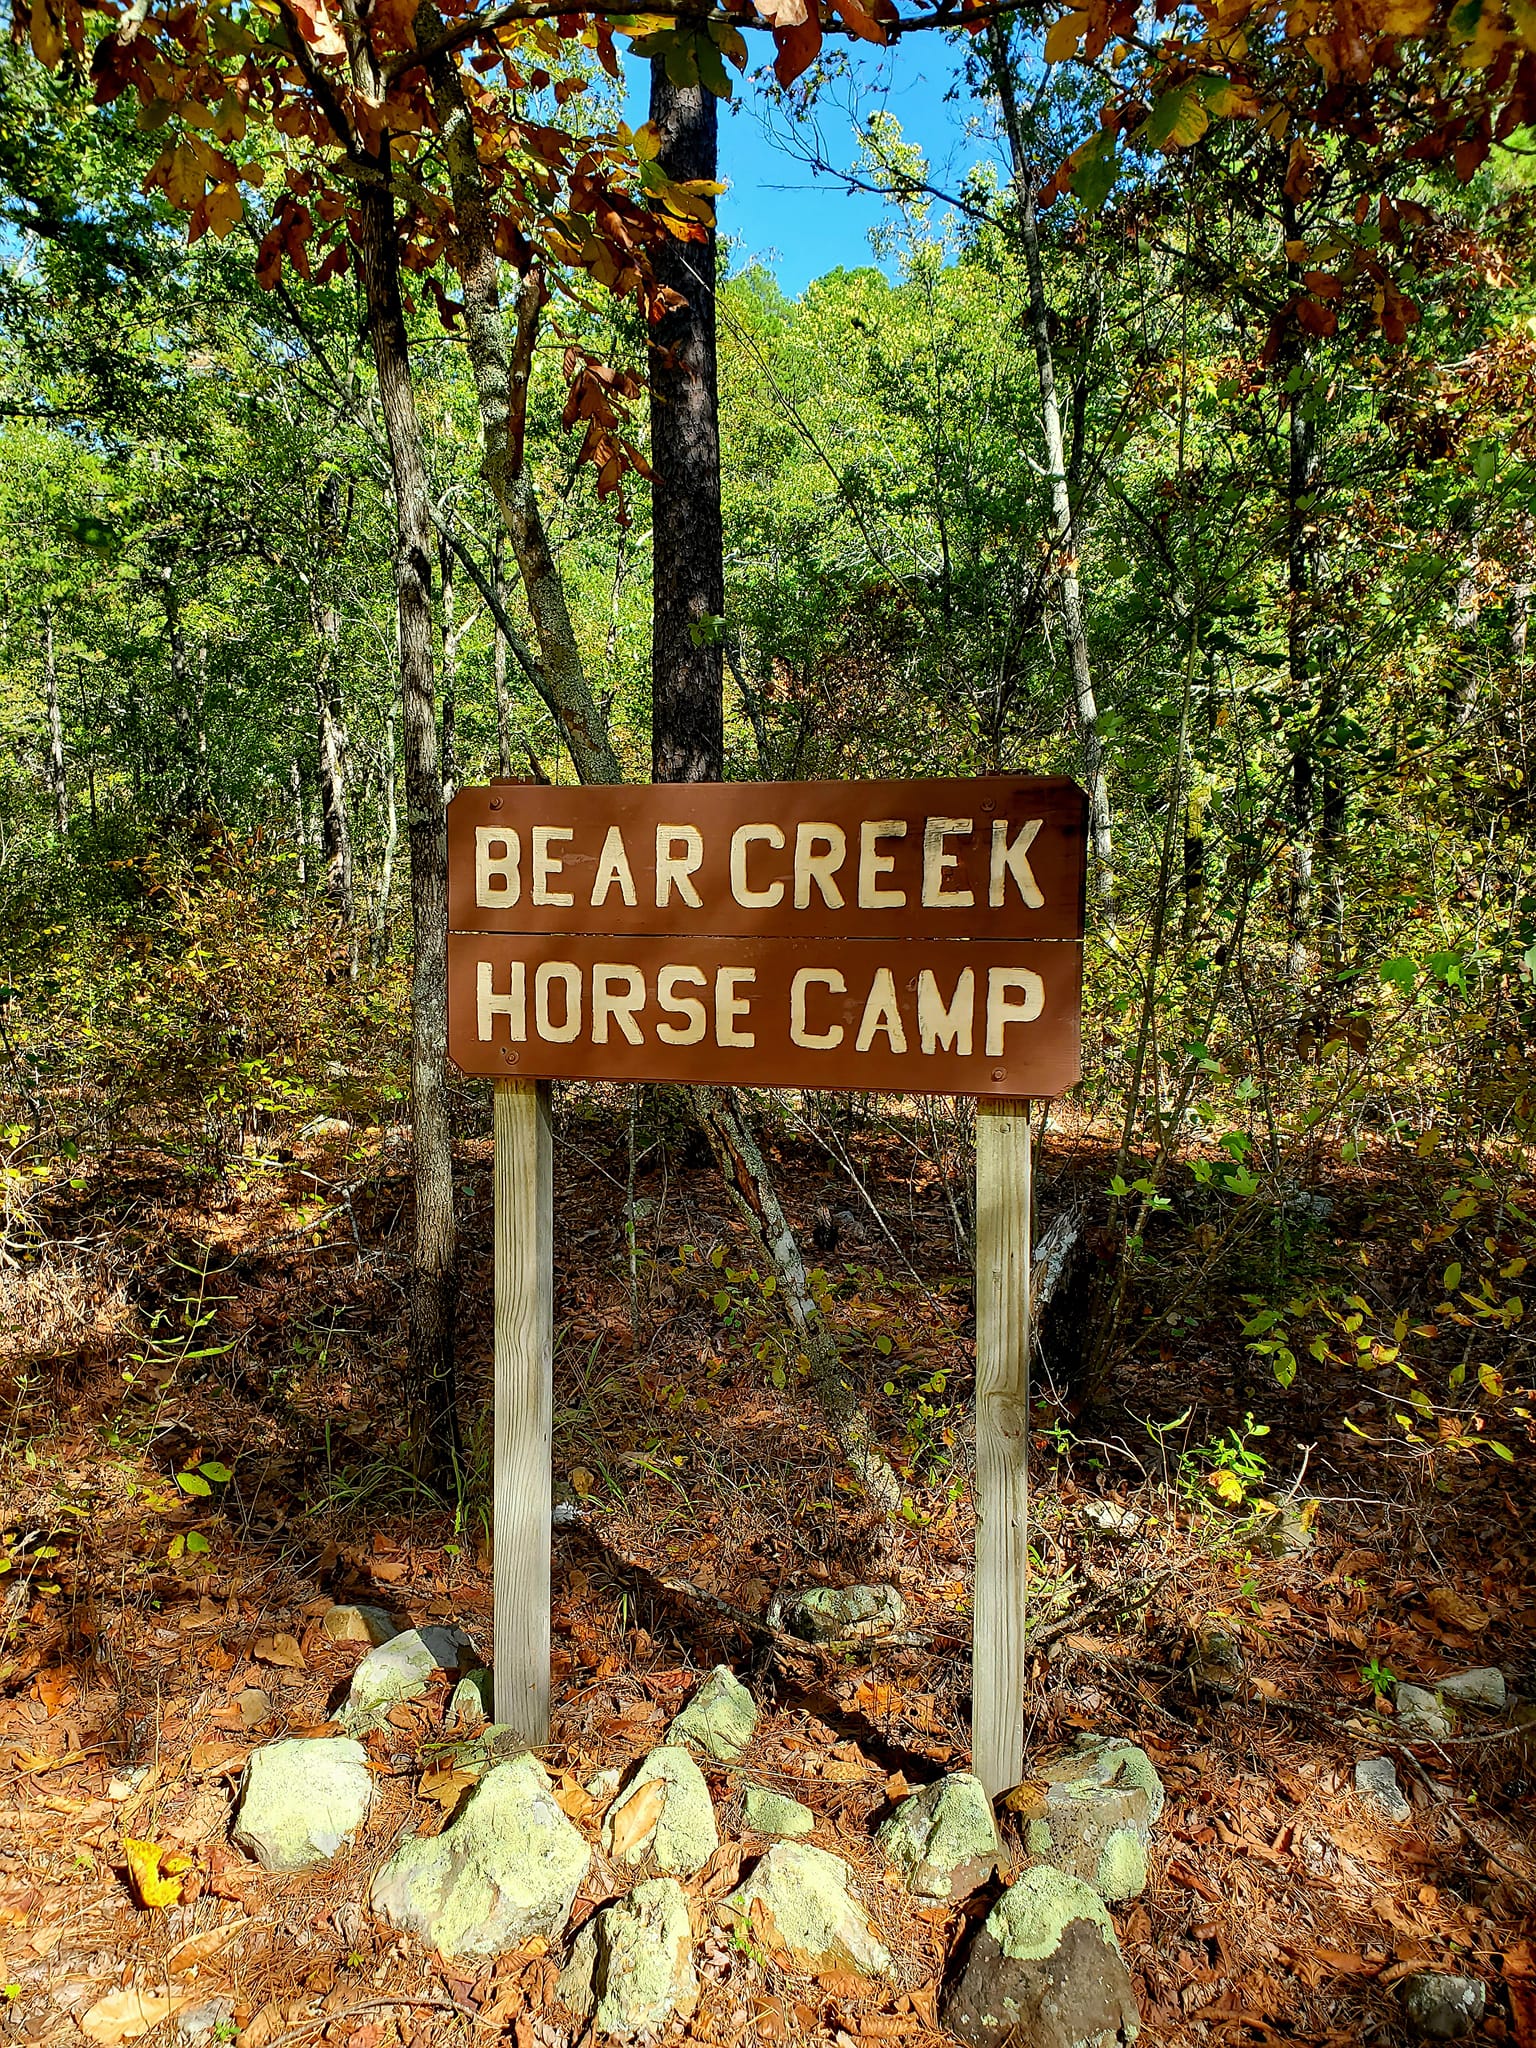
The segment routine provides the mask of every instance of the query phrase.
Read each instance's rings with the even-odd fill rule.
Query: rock
[[[436,1836],[405,1841],[375,1879],[371,1896],[372,1909],[394,1926],[415,1933],[445,1956],[501,1954],[538,1935],[555,1942],[563,1931],[593,1852],[555,1800],[549,1777],[534,1756],[526,1755],[493,1765],[466,1799],[455,1819]]]
[[[969,2048],[1104,2048],[1135,2041],[1140,2026],[1131,1981],[1105,1904],[1089,1886],[1052,1868],[1031,1869],[999,1899],[971,1944],[961,1969],[942,1999],[940,2019]]]
[[[690,1752],[679,1746],[661,1746],[649,1753],[628,1787],[610,1809],[602,1830],[602,1847],[631,1867],[650,1853],[663,1871],[691,1874],[702,1868],[721,1844],[708,1787]]]
[[[956,1773],[939,1780],[902,1801],[878,1831],[876,1842],[916,1896],[938,1900],[960,1900],[970,1895],[991,1876],[1001,1858],[1001,1849],[991,1804],[979,1780],[969,1773]]]
[[[254,1854],[264,1871],[292,1871],[311,1867],[330,1859],[360,1829],[373,1803],[374,1783],[363,1748],[354,1740],[340,1737],[282,1740],[252,1752],[242,1775],[233,1842]]]
[[[186,2042],[197,2043],[207,2041],[217,2027],[231,2023],[234,2006],[232,1996],[216,1995],[182,2008],[176,2015],[175,2022],[176,2031]]]
[[[862,1906],[849,1890],[850,1870],[843,1860],[806,1843],[778,1842],[758,1862],[749,1878],[721,1904],[721,1920],[737,1926],[743,1938],[776,1955],[786,1953],[794,1966],[817,1973],[853,1973],[871,1977],[887,1971],[892,1961]]]
[[[1426,2039],[1453,2040],[1467,2036],[1482,2022],[1486,2000],[1485,1987],[1480,1981],[1462,1976],[1422,1973],[1399,1979],[1395,1990],[1407,2017]]]
[[[346,1702],[338,1717],[345,1728],[363,1730],[380,1722],[389,1707],[423,1694],[437,1670],[457,1670],[467,1641],[458,1630],[431,1628],[404,1630],[369,1652],[354,1671]]]
[[[1394,1700],[1398,1724],[1404,1734],[1418,1739],[1437,1739],[1450,1735],[1453,1725],[1436,1692],[1400,1681],[1395,1688]]]
[[[1033,1863],[1047,1864],[1093,1887],[1103,1901],[1117,1902],[1140,1895],[1147,1881],[1145,1842],[1166,1801],[1161,1781],[1144,1750],[1118,1739],[1084,1736],[1073,1749],[1036,1765],[1025,1784],[1005,1797],[1004,1805],[1022,1820],[1027,1855]]]
[[[1234,1696],[1243,1684],[1245,1662],[1241,1648],[1233,1636],[1219,1629],[1206,1629],[1198,1632],[1188,1667],[1196,1686],[1206,1690]]]
[[[621,1778],[621,1772],[615,1768],[606,1768],[598,1771],[585,1785],[584,1790],[595,1800],[602,1804],[611,1799],[618,1790]]]
[[[1141,1532],[1145,1518],[1141,1513],[1110,1500],[1090,1498],[1080,1503],[1078,1513],[1082,1522],[1100,1534],[1124,1540],[1131,1540]]]
[[[765,1836],[794,1838],[811,1834],[816,1824],[816,1816],[810,1809],[790,1796],[755,1786],[747,1786],[743,1796],[744,1821],[747,1828]]]
[[[1503,1712],[1507,1705],[1507,1689],[1503,1673],[1495,1667],[1482,1667],[1440,1679],[1437,1687],[1441,1698],[1457,1707],[1470,1706]]]
[[[560,2000],[583,2018],[590,2016],[596,2032],[625,2039],[660,2028],[672,2017],[689,2018],[696,2007],[699,1986],[693,1962],[692,1934],[686,1897],[674,1877],[643,1880],[622,1900],[603,1909],[578,1933],[569,1964],[557,1983]]]
[[[481,1667],[458,1680],[445,1710],[444,1727],[446,1732],[472,1734],[485,1730],[494,1709],[492,1673]]]
[[[1311,1550],[1316,1540],[1315,1527],[1320,1505],[1315,1498],[1297,1503],[1287,1503],[1275,1506],[1272,1512],[1265,1513],[1257,1528],[1251,1548],[1278,1559],[1302,1555]]]
[[[1404,1822],[1412,1818],[1412,1808],[1400,1789],[1393,1761],[1386,1756],[1360,1760],[1356,1765],[1354,1779],[1356,1790],[1386,1820],[1396,1823]]]
[[[686,1708],[674,1719],[668,1731],[669,1743],[685,1743],[724,1762],[736,1761],[751,1740],[757,1722],[757,1708],[749,1692],[723,1663],[714,1669]]]
[[[842,1588],[820,1587],[775,1595],[767,1611],[768,1625],[808,1641],[823,1642],[876,1639],[894,1634],[904,1627],[907,1617],[906,1603],[895,1587],[887,1585],[858,1585]]]
[[[365,1643],[376,1646],[386,1643],[401,1633],[400,1628],[384,1609],[370,1604],[334,1605],[321,1617],[322,1631],[331,1641]]]

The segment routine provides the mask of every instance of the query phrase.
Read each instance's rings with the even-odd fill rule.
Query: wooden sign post
[[[974,1768],[991,1794],[1022,1776],[1031,1198],[1028,1102],[1060,1094],[1079,1078],[1086,801],[1069,781],[997,777],[899,782],[584,786],[504,784],[460,791],[449,807],[449,1053],[464,1073],[495,1078],[494,1713],[535,1747],[549,1740],[553,1275],[552,1158],[547,1082],[562,1078],[974,1095],[977,1099],[977,1546],[973,1665]]]

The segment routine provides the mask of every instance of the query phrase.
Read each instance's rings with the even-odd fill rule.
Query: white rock
[[[339,1719],[345,1728],[363,1730],[380,1722],[389,1707],[422,1695],[438,1670],[458,1670],[468,1641],[459,1630],[430,1627],[402,1632],[372,1650],[356,1668]]]
[[[1400,1789],[1393,1761],[1386,1756],[1359,1760],[1356,1764],[1354,1778],[1356,1791],[1386,1819],[1396,1824],[1412,1818],[1412,1808]]]
[[[1410,1737],[1429,1740],[1442,1738],[1452,1733],[1452,1722],[1445,1712],[1441,1700],[1435,1692],[1400,1681],[1395,1688],[1394,1700],[1399,1728]]]
[[[1468,1706],[1503,1711],[1507,1704],[1507,1687],[1502,1671],[1494,1667],[1481,1667],[1438,1680],[1438,1688],[1441,1698],[1459,1707]]]
[[[348,1738],[282,1740],[251,1753],[242,1776],[238,1812],[232,1835],[233,1842],[255,1855],[262,1868],[269,1871],[301,1870],[327,1861],[355,1834],[365,1820],[373,1800],[374,1782],[362,1746]]]

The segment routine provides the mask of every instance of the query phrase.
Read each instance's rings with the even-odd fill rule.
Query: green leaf
[[[1458,1263],[1452,1262],[1444,1271],[1442,1284],[1445,1291],[1449,1293],[1459,1287],[1462,1277],[1462,1266]]]
[[[1209,116],[1196,83],[1191,82],[1163,93],[1156,102],[1151,115],[1141,130],[1141,136],[1154,147],[1168,149],[1187,146],[1199,139],[1209,125]]]
[[[716,98],[729,101],[733,96],[733,86],[724,64],[721,53],[714,40],[706,36],[698,36],[693,39],[693,60],[700,84]]]
[[[1068,184],[1073,194],[1086,209],[1096,211],[1102,208],[1119,176],[1122,162],[1115,150],[1115,137],[1108,131],[1101,131],[1079,153]]]
[[[178,1486],[187,1494],[196,1497],[210,1497],[212,1489],[208,1481],[194,1471],[183,1471],[176,1474]]]
[[[210,1547],[208,1538],[198,1531],[189,1532],[186,1538],[186,1550],[189,1555],[202,1555],[209,1553]]]
[[[723,1315],[728,1311],[731,1304],[731,1296],[724,1290],[719,1290],[712,1296],[713,1304],[717,1312]]]
[[[217,1461],[205,1461],[198,1469],[209,1480],[217,1484],[228,1484],[232,1478],[232,1470]]]

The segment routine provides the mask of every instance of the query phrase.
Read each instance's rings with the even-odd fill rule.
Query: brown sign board
[[[891,782],[581,786],[502,784],[459,792],[449,807],[449,1053],[464,1073],[503,1078],[580,1078],[1035,1097],[1057,1096],[1079,1078],[1086,799],[1065,779],[991,778]]]

